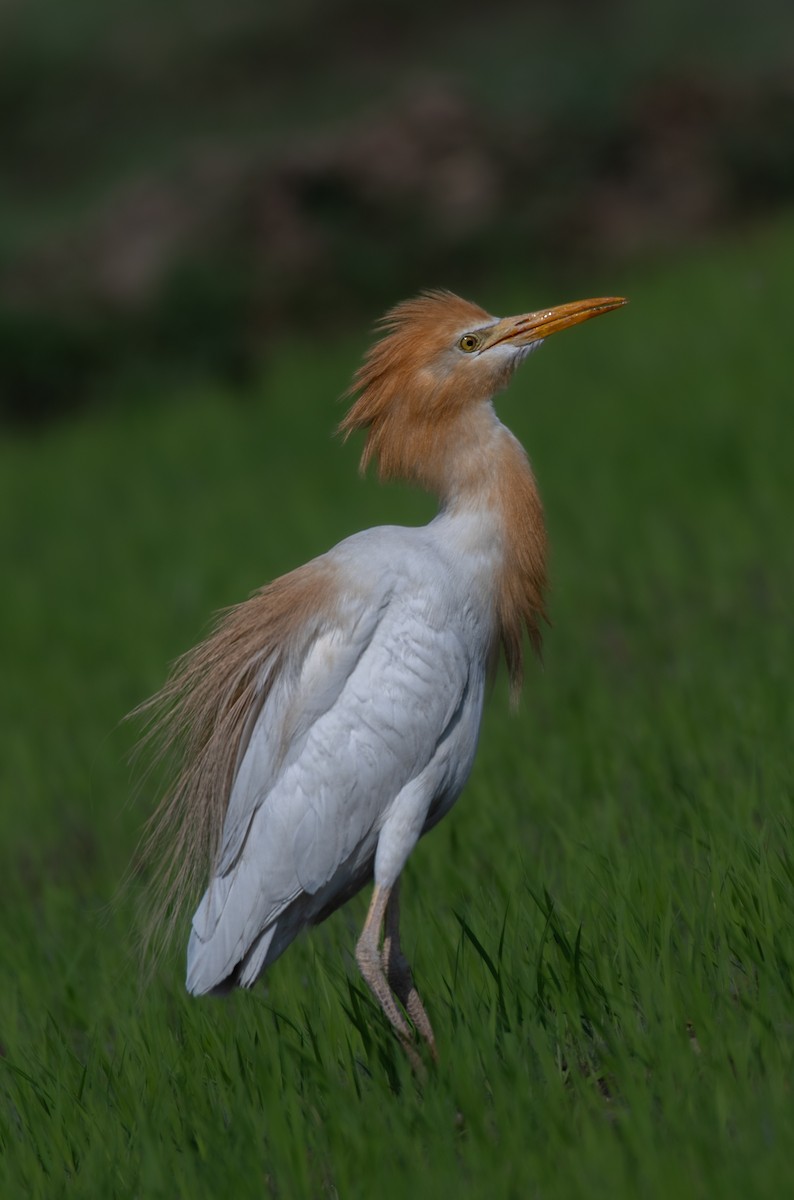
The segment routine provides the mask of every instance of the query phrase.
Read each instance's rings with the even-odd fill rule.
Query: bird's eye
[[[466,353],[471,353],[476,350],[479,345],[480,340],[475,334],[466,334],[461,337],[458,343],[459,348]]]

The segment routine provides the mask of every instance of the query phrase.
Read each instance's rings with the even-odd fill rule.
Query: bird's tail
[[[309,921],[304,895],[298,896],[256,936],[250,946],[243,948],[239,936],[221,916],[219,920],[217,906],[225,903],[228,879],[216,879],[212,881],[194,917],[188,946],[186,988],[193,995],[223,995],[237,987],[251,988],[266,968],[279,957]]]

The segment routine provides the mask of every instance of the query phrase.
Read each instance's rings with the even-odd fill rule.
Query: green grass
[[[509,716],[503,680],[491,698],[474,775],[457,808],[412,856],[404,887],[405,942],[438,1034],[442,1064],[418,1085],[356,974],[351,954],[367,901],[362,896],[287,953],[258,990],[219,1003],[185,996],[181,946],[141,988],[134,927],[144,876],[113,902],[153,796],[145,786],[136,804],[126,758],[134,732],[117,720],[162,681],[165,663],[197,639],[210,613],[357,528],[386,520],[422,520],[432,510],[424,498],[356,479],[356,449],[329,438],[363,340],[318,347],[286,346],[255,393],[241,402],[195,386],[169,397],[142,388],[138,401],[0,448],[0,537],[2,541],[0,739],[0,888],[1,1196],[541,1197],[784,1196],[794,1186],[794,937],[791,752],[794,572],[790,306],[794,224],[624,278],[580,279],[571,294],[626,289],[632,307],[553,341],[525,366],[499,410],[531,450],[546,500],[552,542],[553,614],[544,670],[532,669],[519,715]],[[497,280],[482,301],[501,311],[569,297]]]

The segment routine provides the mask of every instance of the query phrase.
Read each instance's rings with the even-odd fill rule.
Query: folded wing
[[[423,828],[430,806],[448,793],[457,794],[469,769],[453,745],[470,693],[470,664],[462,640],[425,598],[387,585],[365,596],[348,596],[336,605],[334,619],[324,621],[283,664],[241,745],[213,877],[195,915],[188,955],[188,989],[196,993],[251,984],[305,924],[320,919],[365,883],[371,873],[381,831],[391,818],[389,844],[406,857]],[[472,754],[477,731],[464,739]]]

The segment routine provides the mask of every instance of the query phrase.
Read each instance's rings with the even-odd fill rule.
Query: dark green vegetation
[[[405,941],[438,1034],[442,1064],[419,1086],[351,962],[364,896],[289,950],[260,989],[225,1002],[189,1000],[182,991],[182,947],[140,988],[134,929],[145,874],[112,903],[153,795],[148,785],[135,806],[125,758],[134,733],[117,719],[161,682],[165,663],[197,638],[210,612],[363,525],[429,515],[427,500],[355,478],[356,447],[335,445],[329,436],[364,341],[280,346],[262,383],[236,401],[205,388],[131,395],[88,420],[0,448],[0,536],[2,540],[0,740],[0,893],[4,914],[0,932],[0,1195],[7,1196],[362,1197],[641,1197],[784,1196],[793,1190],[794,860],[790,843],[794,570],[790,310],[794,224],[749,240],[632,277],[592,275],[559,285],[495,280],[474,299],[503,312],[593,293],[626,290],[630,308],[554,339],[519,374],[499,410],[531,450],[547,506],[552,544],[552,617],[544,670],[532,669],[519,715],[508,716],[503,679],[491,699],[475,773],[457,808],[410,859],[404,890]]]
[[[713,0],[491,0],[486,16],[479,0],[386,0],[300,0],[286,6],[254,0],[69,0],[29,0],[0,6],[0,420],[32,424],[105,396],[111,375],[133,363],[176,363],[182,372],[200,363],[228,385],[244,381],[287,329],[334,329],[434,280],[462,289],[512,268],[517,253],[534,264],[607,260],[678,244],[794,202],[794,78],[791,71],[794,7],[789,0],[722,5],[716,20]]]

